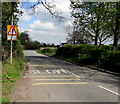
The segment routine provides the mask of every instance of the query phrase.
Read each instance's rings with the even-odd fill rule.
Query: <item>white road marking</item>
[[[67,72],[79,78],[81,77],[65,69],[61,69],[64,70],[66,72]]]
[[[36,75],[38,73],[35,69],[34,72]]]
[[[38,70],[36,70],[39,75],[40,71]]]
[[[56,69],[58,70],[54,69],[55,72],[57,73],[61,73],[60,70]]]
[[[37,71],[35,70],[29,70],[29,73],[35,73],[36,75]]]
[[[63,81],[70,80],[81,80],[79,79],[31,79],[34,81],[38,81],[41,80],[39,81],[44,80],[58,80],[56,81],[61,80],[65,80]]]
[[[55,74],[56,73],[60,74],[62,72],[66,73],[66,72],[62,70],[55,69],[53,70],[46,70],[46,72],[50,74],[53,73]]]
[[[64,73],[68,73],[63,69],[60,70]]]
[[[53,70],[52,71],[53,73],[57,73]]]
[[[51,72],[50,73],[47,69],[46,72],[50,74]]]
[[[106,88],[102,86],[98,86],[98,87],[110,92],[119,96],[120,96],[120,94],[111,90]]]

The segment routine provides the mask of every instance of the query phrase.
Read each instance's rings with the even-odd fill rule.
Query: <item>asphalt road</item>
[[[12,102],[118,102],[119,100],[120,94],[118,91],[118,77],[110,74],[101,72],[84,67],[78,66],[74,64],[51,57],[50,57],[36,53],[35,51],[31,51],[25,50],[24,53],[25,53],[25,57],[29,62],[29,69],[24,72],[23,78],[19,81],[18,85],[17,85],[12,98]]]

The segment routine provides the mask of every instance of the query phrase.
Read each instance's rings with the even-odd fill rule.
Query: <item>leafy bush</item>
[[[64,47],[59,47],[57,50],[55,55],[59,57],[63,57],[65,59],[67,58],[68,60],[75,59],[74,61],[76,61],[80,64],[89,64],[98,65],[98,66],[103,68],[109,70],[116,72],[119,72],[118,68],[120,67],[120,51],[113,51],[112,48],[113,50],[113,46],[109,45],[110,46],[106,45],[95,46],[93,45],[70,45],[66,44],[68,45],[64,45]],[[119,48],[117,49],[119,50]]]
[[[107,55],[106,55],[106,58],[104,58],[104,60],[101,61],[101,63],[99,64],[102,68],[106,68],[107,69],[115,72],[119,72],[119,68],[120,68],[120,51],[107,51]],[[105,57],[105,56],[104,57]]]
[[[32,50],[33,48],[33,50],[41,48],[40,47],[40,43],[37,41],[30,41],[25,44],[25,49]]]

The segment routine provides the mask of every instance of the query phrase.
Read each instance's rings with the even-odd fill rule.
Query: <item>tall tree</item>
[[[94,37],[94,43],[96,46],[99,42],[100,45],[103,40],[104,42],[107,36],[108,38],[108,31],[104,30],[105,28],[105,23],[104,23],[106,19],[105,15],[106,13],[107,3],[99,2],[83,2],[81,3],[76,4],[78,3],[76,3],[71,5],[71,6],[73,9],[73,11],[71,13],[72,15],[75,19],[75,27],[77,31],[84,31],[82,30],[89,32],[90,34],[90,36]]]
[[[8,58],[10,54],[9,55],[10,51],[10,41],[7,41],[7,25],[11,25],[12,21],[12,15],[14,15],[13,18],[13,25],[17,25],[18,20],[17,15],[20,15],[22,13],[18,8],[18,6],[19,2],[2,2],[2,45],[4,50],[3,53],[3,59]],[[13,44],[13,56],[17,57],[20,56],[21,58],[22,54],[22,50],[20,50],[20,44],[19,39],[18,41],[14,41]]]
[[[116,13],[115,11],[115,16],[112,18],[115,20],[112,20],[114,24],[113,28],[112,29],[114,37],[113,46],[113,50],[116,50],[118,43],[118,42],[120,38],[120,2],[116,2],[115,5]]]

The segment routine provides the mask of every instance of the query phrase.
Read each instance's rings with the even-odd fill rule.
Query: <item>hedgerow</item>
[[[56,52],[55,56],[60,57],[76,59],[76,61],[80,64],[92,65],[96,65],[100,67],[111,71],[118,72],[119,72],[118,68],[120,67],[120,51],[118,48],[117,51],[113,51],[112,48],[114,48],[110,45],[103,45],[97,46],[85,44],[83,45],[84,44],[78,45],[71,45],[67,44],[65,45],[63,46],[65,47],[59,47]]]

